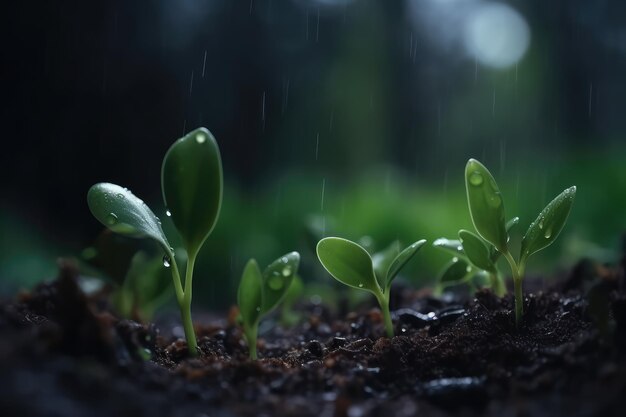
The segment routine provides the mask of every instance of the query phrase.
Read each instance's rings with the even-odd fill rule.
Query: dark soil
[[[162,328],[117,318],[103,297],[86,298],[77,285],[77,271],[69,264],[61,265],[59,278],[0,306],[0,415],[5,416],[307,416],[350,417],[373,416],[519,416],[591,416],[624,415],[626,384],[626,297],[623,266],[608,268],[582,261],[560,284],[543,292],[527,283],[524,324],[517,330],[513,321],[511,296],[499,299],[487,291],[477,292],[472,300],[453,296],[439,299],[405,288],[394,288],[396,338],[384,338],[380,313],[375,307],[337,318],[324,305],[302,305],[306,322],[287,331],[276,325],[260,336],[258,362],[249,361],[240,330],[232,322],[196,323],[201,357],[188,358],[185,343],[170,336],[172,328]]]

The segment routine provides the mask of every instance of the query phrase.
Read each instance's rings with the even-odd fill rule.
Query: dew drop
[[[502,202],[502,201],[501,197],[497,194],[490,196],[489,200],[488,201],[490,206],[494,207],[492,208],[497,208],[501,206]]]
[[[282,274],[285,278],[286,277],[290,276],[292,272],[292,268],[291,267],[287,265],[282,270]]]
[[[106,223],[109,225],[115,225],[118,221],[118,216],[114,213],[109,213],[106,218]]]
[[[195,135],[195,139],[197,143],[201,144],[205,142],[206,140],[206,135],[203,133],[198,133]]]
[[[455,263],[459,261],[459,258],[457,257],[453,257],[452,260],[453,263]]]
[[[363,288],[364,284],[363,283],[359,283],[358,286],[359,288]]]
[[[172,214],[171,213],[169,210],[166,210],[166,213],[165,213],[167,217],[171,217]]]
[[[286,257],[282,257],[281,260],[283,263],[287,263],[288,262],[288,258]]]
[[[164,267],[169,268],[171,265],[171,259],[168,255],[164,255],[162,261],[163,259],[163,263]]]
[[[463,249],[462,245],[458,245],[460,246],[457,246],[457,250],[460,251],[464,250]]]
[[[268,280],[268,284],[271,289],[276,291],[281,289],[282,287],[283,289],[284,282],[283,278],[279,276],[273,276]]]
[[[117,196],[119,199],[123,199],[125,198],[124,194],[120,193],[118,193]]]
[[[547,228],[545,231],[544,236],[547,240],[548,239],[552,236],[552,232],[551,228]]]
[[[543,229],[544,223],[543,224],[543,219],[541,219],[538,226],[539,226],[540,229]]]
[[[471,174],[470,175],[469,179],[470,183],[471,184],[475,186],[479,186],[483,184],[484,180],[482,175],[480,172],[476,171]]]
[[[466,272],[468,272],[468,273],[472,271],[472,267],[468,265],[466,268]]]

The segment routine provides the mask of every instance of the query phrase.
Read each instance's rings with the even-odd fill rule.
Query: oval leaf
[[[463,245],[464,251],[469,261],[475,266],[481,269],[489,271],[495,271],[495,267],[490,258],[489,249],[478,236],[467,230],[459,230],[459,236]]]
[[[205,128],[198,128],[177,141],[170,147],[163,160],[161,176],[162,190],[164,201],[175,226],[180,233],[187,250],[192,253],[197,252],[214,227],[218,218],[222,199],[223,180],[221,159],[219,149],[216,141],[212,134]]]
[[[298,252],[290,252],[271,263],[263,272],[263,295],[261,313],[265,314],[270,311],[279,304],[291,286],[294,276],[297,272],[300,260],[300,256]]]
[[[242,319],[247,326],[251,326],[258,321],[261,315],[262,297],[262,278],[261,271],[255,259],[249,260],[244,269],[238,290],[238,303]]]
[[[433,246],[447,251],[455,256],[466,257],[460,240],[443,238],[438,238],[433,242]]]
[[[440,284],[445,285],[454,285],[462,282],[467,279],[468,275],[474,271],[467,261],[461,259],[455,258],[446,264],[443,270],[440,274],[438,280]]]
[[[407,247],[399,254],[398,254],[389,267],[388,271],[387,271],[385,284],[383,288],[385,288],[386,293],[390,287],[392,282],[395,278],[399,272],[426,242],[426,240],[422,239],[412,244]]]
[[[400,252],[400,245],[399,241],[394,241],[389,247],[382,251],[376,253],[372,255],[372,261],[375,274],[379,285],[384,288],[386,280],[386,275],[390,265],[396,257]]]
[[[317,254],[320,261],[326,270],[337,280],[344,284],[355,288],[367,290],[379,295],[381,290],[376,280],[371,258],[367,251],[356,243],[342,238],[334,237],[330,237],[321,240],[317,246]]]
[[[557,238],[566,222],[574,200],[576,192],[576,187],[574,186],[565,190],[560,194],[545,207],[534,222],[530,225],[528,230],[522,240],[520,258],[523,263],[532,254],[550,245]]]
[[[493,245],[501,252],[505,252],[507,248],[508,235],[506,231],[504,206],[500,192],[494,178],[484,165],[474,159],[470,159],[467,164],[465,171],[466,189],[469,209],[473,224],[476,230],[481,237]]]
[[[115,232],[124,235],[137,238],[151,238],[158,242],[167,254],[171,254],[171,249],[166,237],[163,232],[159,219],[144,202],[127,189],[111,183],[97,183],[89,189],[87,197],[88,205],[93,215],[105,226]]]

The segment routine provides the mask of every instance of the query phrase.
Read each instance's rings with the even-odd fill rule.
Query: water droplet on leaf
[[[363,283],[359,283],[358,286],[359,288],[363,288],[364,284]]]
[[[163,263],[164,267],[169,268],[171,265],[171,259],[168,255],[164,255],[163,258]]]
[[[118,220],[118,216],[114,213],[109,213],[106,218],[106,223],[109,225],[114,225],[116,224]]]
[[[480,186],[484,181],[482,174],[477,171],[470,174],[469,180],[471,184],[475,186]]]
[[[203,133],[197,133],[195,137],[196,142],[200,144],[204,143],[206,140],[207,139],[205,134]]]
[[[552,236],[552,232],[551,228],[547,228],[545,231],[544,236],[547,240],[548,239]]]
[[[166,215],[167,217],[171,217],[172,214],[171,213],[169,210],[166,210]]]
[[[268,281],[268,283],[269,287],[273,290],[279,290],[283,287],[284,283],[284,281],[282,277],[278,276],[272,276]]]
[[[290,276],[292,272],[292,268],[289,266],[285,266],[282,271],[282,275],[285,277],[286,277]]]

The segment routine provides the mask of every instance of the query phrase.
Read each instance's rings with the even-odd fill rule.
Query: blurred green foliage
[[[298,250],[302,256],[300,274],[307,285],[334,286],[334,282],[323,270],[315,257],[314,244],[319,237],[337,235],[359,241],[366,235],[372,250],[381,250],[397,239],[408,245],[416,235],[431,241],[442,236],[454,236],[459,229],[471,227],[463,181],[463,164],[442,171],[445,179],[419,178],[390,169],[366,170],[357,180],[349,182],[319,173],[292,173],[255,190],[242,191],[236,184],[226,183],[221,217],[213,233],[199,253],[196,278],[198,308],[221,309],[235,303],[239,272],[252,255],[262,264],[270,263],[274,254],[290,249]],[[582,150],[565,155],[538,155],[531,160],[508,162],[498,174],[500,188],[507,203],[507,212],[518,214],[524,224],[532,221],[553,195],[572,183],[578,186],[578,201],[558,243],[539,253],[530,267],[529,274],[549,275],[557,269],[568,266],[586,255],[604,261],[614,260],[619,238],[626,226],[626,183],[624,151],[620,149],[603,153]],[[3,248],[0,257],[0,282],[5,293],[54,276],[54,257],[78,255],[84,247],[58,247],[54,236],[43,236],[13,213],[2,212]],[[417,287],[431,284],[448,259],[447,254],[430,247],[425,247],[420,262],[409,264],[401,275]],[[156,210],[168,235],[176,236],[162,208]],[[512,248],[519,248],[522,231],[512,229]]]

